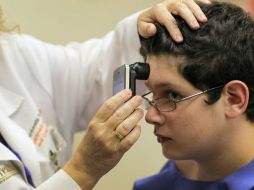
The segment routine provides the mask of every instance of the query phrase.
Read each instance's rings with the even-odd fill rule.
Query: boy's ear
[[[225,97],[225,113],[228,118],[233,118],[243,114],[246,110],[248,105],[249,99],[249,91],[248,86],[243,82],[238,80],[234,80],[229,82],[224,86],[223,93]]]

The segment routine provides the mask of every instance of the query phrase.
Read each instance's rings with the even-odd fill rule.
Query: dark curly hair
[[[248,87],[250,91],[250,97],[246,113],[249,120],[254,122],[254,50],[254,23],[249,14],[236,5],[226,3],[214,2],[207,4],[198,3],[201,8],[208,18],[208,22],[199,24],[201,25],[200,29],[193,31],[195,30],[190,29],[184,20],[180,17],[176,17],[177,23],[184,37],[184,41],[181,43],[175,43],[165,28],[159,24],[156,24],[157,30],[156,35],[149,38],[144,38],[140,37],[141,41],[141,47],[140,52],[144,59],[148,56],[156,56],[165,55],[182,56],[184,59],[183,63],[179,63],[178,68],[183,77],[196,87],[201,90],[225,84],[232,80],[239,80],[245,83]],[[212,104],[220,98],[221,93],[221,89],[208,94],[208,104]]]

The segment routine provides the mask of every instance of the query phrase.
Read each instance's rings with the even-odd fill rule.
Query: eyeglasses
[[[217,89],[224,87],[224,85],[222,85],[208,89],[205,90],[191,95],[180,99],[178,100],[173,100],[173,99],[169,97],[165,98],[157,98],[153,100],[153,93],[151,92],[145,93],[147,94],[142,95],[142,97],[146,102],[146,108],[150,108],[148,107],[151,106],[155,107],[158,111],[163,112],[170,112],[176,109],[176,104],[178,103],[192,98],[203,94],[206,93],[208,93]]]

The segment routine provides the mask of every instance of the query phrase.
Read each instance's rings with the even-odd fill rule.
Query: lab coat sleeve
[[[67,47],[72,53],[74,48],[79,54],[77,62],[82,64],[76,64],[76,70],[72,74],[68,73],[68,77],[62,73],[61,74],[62,78],[71,78],[71,76],[75,76],[75,73],[78,73],[79,78],[75,78],[72,83],[66,82],[58,81],[62,84],[56,84],[53,86],[57,87],[62,85],[62,89],[66,89],[62,94],[68,94],[69,98],[61,100],[57,99],[59,107],[66,106],[64,109],[59,109],[62,113],[64,119],[69,113],[70,108],[73,108],[72,113],[76,113],[79,118],[79,123],[75,126],[77,126],[76,130],[84,129],[100,105],[108,98],[112,96],[113,88],[113,70],[123,64],[130,64],[134,62],[142,60],[139,51],[140,44],[137,29],[137,15],[127,18],[118,24],[115,30],[109,33],[101,39],[91,40],[82,44],[71,44]],[[70,69],[66,69],[66,71],[70,72]],[[67,111],[64,113],[61,111],[63,110]],[[55,98],[60,96],[59,93]],[[66,88],[66,84],[70,87]],[[61,76],[60,75],[53,75],[55,76]],[[59,72],[61,69],[57,69]]]
[[[59,170],[59,171],[35,189],[36,190],[56,190],[65,188],[63,189],[65,190],[81,190],[81,189],[78,185],[65,171],[61,170]]]
[[[140,43],[137,30],[137,20],[136,22],[137,15],[134,16],[126,19],[119,23],[115,30],[107,35],[102,39],[100,43],[102,44],[100,52],[98,52],[100,59],[99,61],[89,63],[92,65],[95,64],[94,66],[94,83],[90,85],[89,83],[82,85],[84,93],[89,92],[86,96],[87,96],[87,101],[83,110],[81,119],[82,118],[79,129],[84,129],[100,105],[108,98],[113,95],[113,71],[121,65],[126,64],[131,64],[135,62],[144,60],[140,57],[139,51]],[[88,80],[85,77],[83,81]],[[90,89],[87,91],[87,87]],[[82,102],[82,100],[79,101]]]
[[[37,79],[43,88],[48,92],[57,116],[59,129],[63,135],[68,144],[71,144],[73,135],[75,132],[86,128],[90,120],[97,110],[100,105],[108,98],[112,96],[113,70],[123,64],[131,64],[134,62],[143,60],[139,53],[140,43],[137,30],[137,20],[138,14],[134,14],[118,23],[115,29],[99,39],[93,39],[80,43],[70,43],[65,46],[48,44],[30,36],[22,35],[22,53],[25,58],[29,68]]]

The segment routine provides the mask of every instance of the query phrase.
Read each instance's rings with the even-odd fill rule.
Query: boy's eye
[[[171,100],[176,101],[180,100],[182,97],[182,96],[175,92],[171,92],[173,91],[166,93],[168,94],[168,98]]]

